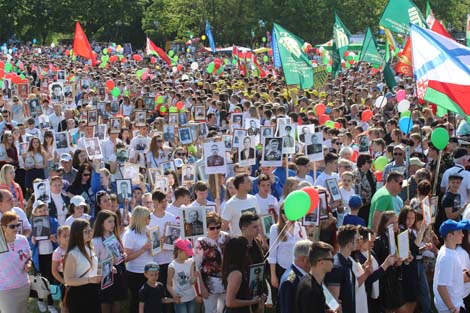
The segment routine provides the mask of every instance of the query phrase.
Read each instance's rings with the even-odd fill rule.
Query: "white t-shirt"
[[[150,222],[148,227],[151,228],[158,226],[159,230],[160,238],[165,235],[165,229],[167,224],[177,225],[179,222],[174,215],[166,211],[164,217],[157,217],[152,213],[151,216]],[[169,264],[173,259],[173,251],[165,250],[162,249],[161,252],[153,256],[153,260],[160,265],[165,264]]]
[[[124,248],[129,250],[136,251],[140,249],[147,243],[149,239],[146,233],[137,233],[133,230],[127,229],[123,235],[123,244]],[[132,260],[127,262],[127,270],[134,273],[144,273],[144,268],[147,263],[153,262],[153,258],[149,251],[147,250],[139,256]]]
[[[340,191],[342,198],[342,203],[343,207],[347,208],[347,211],[344,213],[348,213],[350,212],[349,201],[352,196],[356,195],[355,192],[354,188],[352,188],[348,191],[342,187],[341,186]]]
[[[22,224],[22,230],[20,231],[30,230],[32,229],[32,227],[25,213],[21,208],[17,207],[14,207],[10,210],[16,213],[19,217],[19,222],[23,223]],[[1,213],[0,211],[0,220],[3,215],[2,211]],[[21,230],[17,230],[19,231]]]
[[[177,207],[172,204],[169,204],[165,210],[165,211],[171,214],[176,218],[178,226],[180,224],[181,212],[181,208],[185,207],[183,204],[181,207]]]
[[[192,258],[188,258],[183,264],[179,263],[174,260],[169,264],[169,268],[174,268],[173,282],[173,286],[176,294],[181,296],[181,302],[187,302],[193,300],[196,296],[196,294],[193,286],[190,282],[190,269],[194,262]]]
[[[279,225],[275,224],[271,226],[269,235],[270,239],[270,246],[268,260],[269,264],[278,264],[285,269],[289,268],[293,261],[294,246],[296,242],[303,239],[307,239],[307,234],[305,229],[299,222],[295,222],[294,224],[285,231],[286,236],[286,240],[284,241],[278,239],[278,226]]]
[[[325,188],[328,188],[326,184],[326,180],[334,178],[339,182],[339,174],[335,172],[334,171],[331,175],[324,173],[326,172],[322,172],[317,178],[314,185],[319,186],[321,186]]]
[[[446,287],[452,303],[457,309],[464,307],[463,296],[464,298],[464,279],[462,271],[462,267],[456,250],[449,249],[444,246],[442,246],[439,251],[436,262],[433,283],[434,301],[436,308],[439,312],[448,312],[448,308],[440,296],[437,287],[442,286]]]
[[[314,184],[313,177],[309,175],[306,175],[305,178],[302,178],[298,176],[293,177],[296,179],[300,182],[305,181],[311,184],[312,185]]]
[[[457,246],[456,251],[460,261],[460,263],[462,266],[461,271],[470,269],[470,258],[468,252],[464,250],[461,246]],[[466,282],[468,283],[464,283],[464,296],[462,297],[466,298],[470,293],[470,282]]]
[[[76,218],[72,217],[74,216],[72,215],[70,216],[65,220],[64,225],[66,225],[71,226],[73,222],[74,222]],[[85,213],[83,215],[78,218],[83,219],[90,220],[91,216]]]
[[[264,216],[265,215],[269,215],[269,209],[273,208],[277,215],[278,214],[278,210],[279,204],[276,198],[270,194],[266,197],[268,198],[262,198],[258,192],[255,196],[257,200],[258,206],[260,213],[260,215]]]
[[[256,197],[248,194],[246,199],[240,199],[235,196],[228,200],[223,210],[221,215],[222,219],[229,222],[230,234],[233,236],[240,236],[242,235],[241,231],[239,227],[239,221],[241,216],[244,211],[252,211],[260,215],[260,211],[258,207],[258,203]]]

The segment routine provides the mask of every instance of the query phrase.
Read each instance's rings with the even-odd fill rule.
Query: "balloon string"
[[[288,223],[286,223],[279,233],[277,237],[272,244],[272,246],[270,242],[270,246],[271,246],[265,255],[264,258],[263,262],[266,261],[267,258],[272,249],[277,248],[277,247],[280,243],[279,244],[279,240],[283,232],[288,225]],[[291,227],[295,225],[293,224],[291,224]],[[290,231],[290,229],[286,230],[289,231]],[[274,244],[278,243],[277,244],[277,245]]]

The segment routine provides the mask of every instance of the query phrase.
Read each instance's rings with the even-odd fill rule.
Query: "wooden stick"
[[[438,179],[440,169],[440,165],[442,156],[442,150],[439,150],[439,152],[435,174],[433,189],[433,196],[437,195],[436,194],[436,191]]]
[[[220,211],[220,193],[219,178],[219,174],[214,174],[215,176],[216,194],[215,203],[216,201],[216,211],[219,216],[220,216],[221,212]]]

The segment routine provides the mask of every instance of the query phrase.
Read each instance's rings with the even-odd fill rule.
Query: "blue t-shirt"
[[[343,224],[341,225],[353,225],[357,226],[360,225],[366,227],[366,225],[364,219],[356,215],[346,214],[344,217]]]

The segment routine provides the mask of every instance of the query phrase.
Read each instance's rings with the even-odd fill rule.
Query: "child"
[[[144,276],[146,277],[147,281],[141,288],[139,291],[139,313],[164,313],[164,308],[162,304],[169,303],[173,303],[173,299],[164,297],[165,289],[164,285],[160,282],[158,282],[159,270],[159,264],[152,262],[145,265],[144,270]]]
[[[63,271],[64,259],[67,248],[70,235],[70,226],[64,225],[57,228],[57,235],[58,239],[59,247],[54,250],[52,257],[52,274],[56,280],[56,284],[60,285],[61,291],[62,301],[65,294],[65,283],[63,277]],[[61,313],[67,313],[67,309],[65,305],[61,304]]]
[[[343,225],[361,225],[365,227],[366,227],[365,220],[362,218],[358,216],[359,209],[362,207],[362,201],[360,197],[356,195],[353,195],[349,200],[350,213],[346,214],[343,221]]]
[[[32,217],[33,221],[33,231],[30,239],[31,243],[32,257],[35,268],[44,277],[50,282],[53,282],[52,267],[52,253],[57,246],[56,241],[56,237],[57,229],[59,226],[57,219],[49,216],[49,210],[46,203],[40,200],[38,200],[33,203]],[[53,301],[51,295],[49,295],[47,300],[48,302],[48,306],[44,303],[46,299],[38,299],[38,307],[40,312],[46,312],[47,310],[52,313],[56,313],[57,311],[53,305]],[[47,216],[49,220],[49,228],[45,225],[35,225],[34,218],[40,216]],[[46,234],[47,229],[49,229],[49,234],[48,239],[38,240],[34,237],[35,232]]]
[[[83,219],[90,220],[91,216],[87,213],[89,209],[89,207],[85,200],[82,196],[76,195],[71,198],[68,213],[67,215],[69,215],[66,219],[64,225],[72,226],[71,225],[74,220],[79,218]]]
[[[354,175],[351,171],[346,171],[341,174],[340,191],[342,198],[342,206],[345,210],[342,212],[337,212],[337,227],[343,226],[344,222],[344,216],[350,212],[349,201],[351,197],[355,195],[355,191],[353,187],[353,183]]]
[[[196,294],[193,285],[195,284],[196,280],[195,266],[192,258],[193,254],[193,248],[191,243],[188,239],[177,239],[174,244],[174,260],[168,265],[167,288],[168,290],[174,300],[175,310],[177,312],[195,312],[195,302]]]

